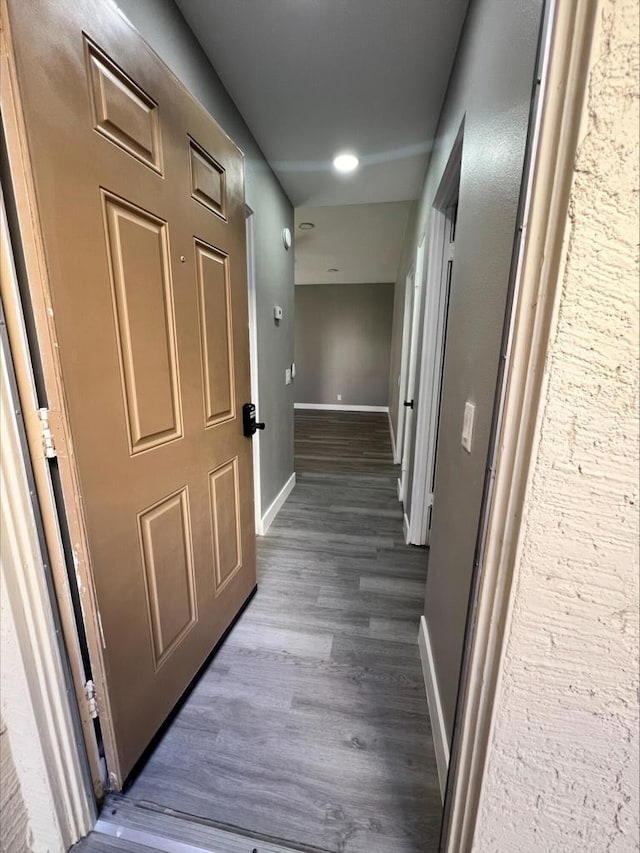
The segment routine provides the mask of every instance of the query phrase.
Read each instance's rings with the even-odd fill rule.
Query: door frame
[[[60,562],[64,563],[53,500],[43,503],[39,498],[42,487],[52,489],[46,482],[46,461],[42,453],[35,459],[28,445],[27,427],[37,409],[37,395],[27,348],[26,331],[9,295],[17,289],[15,250],[11,240],[5,206],[5,187],[0,185],[0,278],[2,282],[2,316],[0,366],[1,497],[3,534],[1,579],[2,619],[10,624],[11,644],[3,642],[3,655],[11,656],[11,664],[3,668],[3,714],[10,743],[12,732],[19,740],[11,745],[34,844],[40,847],[66,849],[92,828],[97,816],[96,800],[103,792],[95,730],[86,705],[73,687],[84,678],[75,653],[77,641],[66,648],[61,635],[69,636],[69,625],[64,625],[54,601],[53,579]],[[34,773],[32,788],[24,785],[24,774]],[[51,808],[43,807],[43,793]],[[93,736],[93,750],[87,744]],[[26,397],[19,389],[30,391]]]
[[[406,408],[403,434],[401,438],[402,450],[400,457],[401,468],[398,483],[398,498],[403,503],[404,517],[405,539],[408,534],[408,517],[406,511],[406,502],[408,490],[407,474],[410,469],[413,477],[413,462],[411,437],[414,431],[413,408],[405,407],[405,401],[411,396],[415,404],[416,384],[419,379],[418,370],[418,365],[420,338],[420,325],[422,310],[425,276],[426,242],[427,233],[425,229],[421,235],[416,251],[416,256],[413,268],[414,274],[413,298],[409,339],[406,385],[404,399],[399,398],[399,406]]]
[[[404,444],[404,432],[405,410],[403,403],[406,396],[407,370],[408,365],[413,287],[413,282],[415,271],[413,265],[405,277],[401,351],[400,372],[398,382],[398,413],[396,429],[396,438],[394,448],[394,464],[401,464]],[[398,486],[398,495],[400,500],[400,490]]]
[[[535,451],[548,342],[553,332],[561,289],[564,232],[576,150],[592,53],[591,43],[600,7],[597,2],[547,0],[549,10],[548,69],[545,78],[537,146],[529,190],[527,221],[519,259],[518,286],[515,291],[509,333],[509,351],[500,398],[501,417],[495,440],[495,465],[481,525],[482,571],[476,574],[469,615],[460,690],[448,778],[440,849],[446,853],[458,853],[471,847],[491,731],[492,707],[499,677],[514,568],[518,557],[518,541],[529,463]],[[50,486],[43,474],[42,433],[32,406],[23,406],[28,447],[20,452],[31,459],[52,571],[56,584],[65,647],[72,667],[78,707],[84,706],[76,685],[79,656],[75,618],[70,603],[56,507]],[[28,153],[20,144],[12,99],[4,29],[1,34],[0,89],[5,130],[11,119],[13,155],[9,163],[15,187],[32,297],[47,333],[44,260],[32,217],[33,188],[28,186]],[[77,775],[67,775],[58,750],[65,744],[62,731],[39,725],[40,740],[51,756],[51,766],[66,783],[53,791],[58,798],[63,788],[86,799],[88,806],[83,820],[69,826],[76,842],[90,829],[95,785]],[[32,375],[31,354],[7,316],[12,354],[22,401],[31,399],[24,375]],[[46,697],[50,676],[56,677],[55,660],[59,639],[51,632],[38,638],[42,653],[42,666],[34,675],[34,682]],[[22,793],[25,800],[40,798],[42,779],[28,772]],[[52,616],[55,603],[44,593],[36,603],[46,619]],[[23,614],[32,606],[23,587],[18,588],[17,599]],[[87,744],[76,740],[71,748],[82,762],[88,755]],[[3,424],[17,425],[16,411],[2,406]],[[21,508],[27,524],[35,519],[29,508]],[[53,347],[46,333],[38,345]],[[3,303],[8,289],[3,275]],[[70,708],[62,721],[71,722]]]
[[[422,545],[428,544],[428,527],[433,498],[430,487],[435,473],[439,404],[444,367],[444,353],[450,284],[446,274],[446,236],[448,225],[447,211],[457,201],[462,161],[464,118],[452,148],[432,206],[426,277],[424,322],[422,327],[421,358],[419,373],[412,484],[407,544]]]
[[[259,395],[259,371],[257,321],[257,294],[255,270],[255,214],[249,205],[245,203],[246,219],[247,275],[248,291],[248,311],[250,362],[251,400],[255,404],[258,421],[260,412]],[[263,535],[260,456],[260,432],[258,429],[252,438],[255,530],[257,535]]]
[[[19,104],[19,90],[13,57],[9,17],[5,2],[0,0],[3,25],[0,35],[0,102],[12,193],[15,203],[20,245],[31,305],[24,306],[16,277],[3,276],[0,290],[6,315],[7,329],[23,413],[25,430],[57,602],[50,605],[52,611],[58,610],[83,732],[84,748],[89,765],[94,796],[99,800],[104,794],[103,771],[101,766],[97,735],[85,693],[86,676],[74,601],[74,591],[79,597],[83,615],[83,627],[92,667],[90,675],[95,691],[95,698],[100,720],[100,730],[105,749],[115,755],[115,743],[106,684],[99,616],[89,566],[89,557],[77,468],[70,435],[59,355],[53,323],[53,312],[46,261],[37,212],[35,189],[31,172],[28,140]],[[38,411],[45,402],[37,397],[31,349],[35,347],[47,395],[48,426],[55,438],[56,455],[64,506],[64,517],[60,512],[54,492],[48,460],[43,451],[43,426]],[[74,566],[68,571],[62,536],[63,528],[72,544]],[[28,340],[25,331],[25,314],[31,314],[36,340]],[[77,590],[72,590],[70,576],[77,580]]]

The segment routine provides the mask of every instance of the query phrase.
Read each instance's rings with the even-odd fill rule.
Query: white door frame
[[[257,321],[257,299],[255,269],[255,236],[254,211],[245,203],[246,219],[247,274],[248,294],[248,313],[249,335],[251,398],[256,407],[256,412],[259,417],[259,385]],[[263,532],[262,521],[261,478],[260,457],[260,431],[256,431],[252,439],[254,498],[255,533],[261,536]]]
[[[411,312],[413,301],[413,286],[415,271],[413,266],[408,273],[405,280],[401,354],[400,371],[398,382],[398,411],[394,458],[394,463],[399,464],[402,459],[404,433],[405,409],[403,403],[406,398],[406,390],[411,322]]]
[[[0,186],[0,275],[8,334],[0,349],[0,432],[3,438],[0,459],[0,500],[2,524],[0,555],[0,591],[2,663],[2,716],[7,729],[3,736],[9,740],[35,849],[65,850],[91,829],[97,814],[93,793],[101,793],[96,744],[91,752],[85,745],[72,683],[83,677],[73,669],[78,660],[74,647],[68,648],[68,670],[62,650],[61,627],[52,603],[54,593],[47,582],[56,562],[65,561],[45,520],[35,508],[45,476],[45,453],[32,463],[26,444],[26,432],[38,406],[25,329],[20,315],[13,311],[12,295],[18,295],[18,284],[3,195]],[[22,362],[19,380],[13,373],[14,359]],[[53,506],[53,496],[49,482],[49,498]],[[18,381],[23,386],[18,400]]]
[[[418,350],[420,323],[422,312],[422,297],[425,272],[426,231],[424,231],[420,239],[416,253],[411,321],[411,327],[405,396],[399,399],[399,405],[406,409],[405,413],[402,443],[401,466],[400,476],[398,480],[398,498],[405,506],[408,490],[407,475],[412,463],[412,445],[411,440],[413,432],[414,406],[417,372]],[[409,522],[405,510],[405,530]],[[405,406],[405,401],[411,401],[412,406]]]
[[[416,416],[416,432],[409,522],[406,539],[407,544],[422,545],[428,544],[429,522],[433,500],[432,484],[434,478],[441,388],[444,365],[444,350],[450,286],[450,281],[447,272],[449,257],[448,229],[451,224],[448,213],[457,200],[461,166],[464,121],[455,140],[433,203],[428,254],[424,319],[419,377],[418,404]]]

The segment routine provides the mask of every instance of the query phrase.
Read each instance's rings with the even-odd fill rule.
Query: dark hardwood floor
[[[417,644],[419,618],[423,610],[426,551],[405,546],[386,415],[297,411],[296,416],[295,461],[297,485],[266,536],[259,540],[259,590],[210,664],[123,799],[111,798],[107,815],[142,806],[147,816],[169,810],[212,826],[238,828],[255,838],[308,850],[335,853],[429,853],[437,849],[441,810],[437,773]]]

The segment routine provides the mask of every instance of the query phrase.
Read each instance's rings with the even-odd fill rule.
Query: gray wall
[[[296,299],[296,322],[295,345],[296,360],[295,399],[297,403],[353,404],[360,405],[387,406],[388,400],[389,370],[394,290],[394,285],[389,283],[373,284],[300,285],[295,287]],[[342,394],[342,400],[337,402],[337,394]]]
[[[293,471],[293,386],[284,386],[285,369],[294,359],[294,320],[293,249],[286,253],[282,240],[283,227],[293,228],[293,208],[263,156],[251,133],[196,39],[172,0],[117,0],[117,4],[150,45],[244,152],[246,169],[246,200],[254,212],[257,304],[257,333],[260,356],[259,369],[260,419],[267,423],[267,428],[261,436],[261,488],[264,513]],[[284,308],[284,319],[276,326],[273,320],[273,307],[276,303]]]
[[[415,254],[420,236],[429,229],[430,211],[458,131],[464,119],[464,133],[458,219],[448,327],[431,540],[425,600],[425,609],[448,736],[452,731],[489,436],[524,155],[542,0],[472,0],[468,13],[423,188],[411,248],[398,278],[396,307],[403,305],[404,277]],[[475,428],[471,455],[460,444],[465,400],[476,404]],[[402,318],[396,310],[394,351]],[[398,377],[391,375],[391,388]]]

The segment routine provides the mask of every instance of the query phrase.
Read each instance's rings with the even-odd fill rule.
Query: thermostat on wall
[[[281,306],[276,305],[275,307],[274,305],[274,319],[277,320],[281,320],[283,317],[283,310]]]

